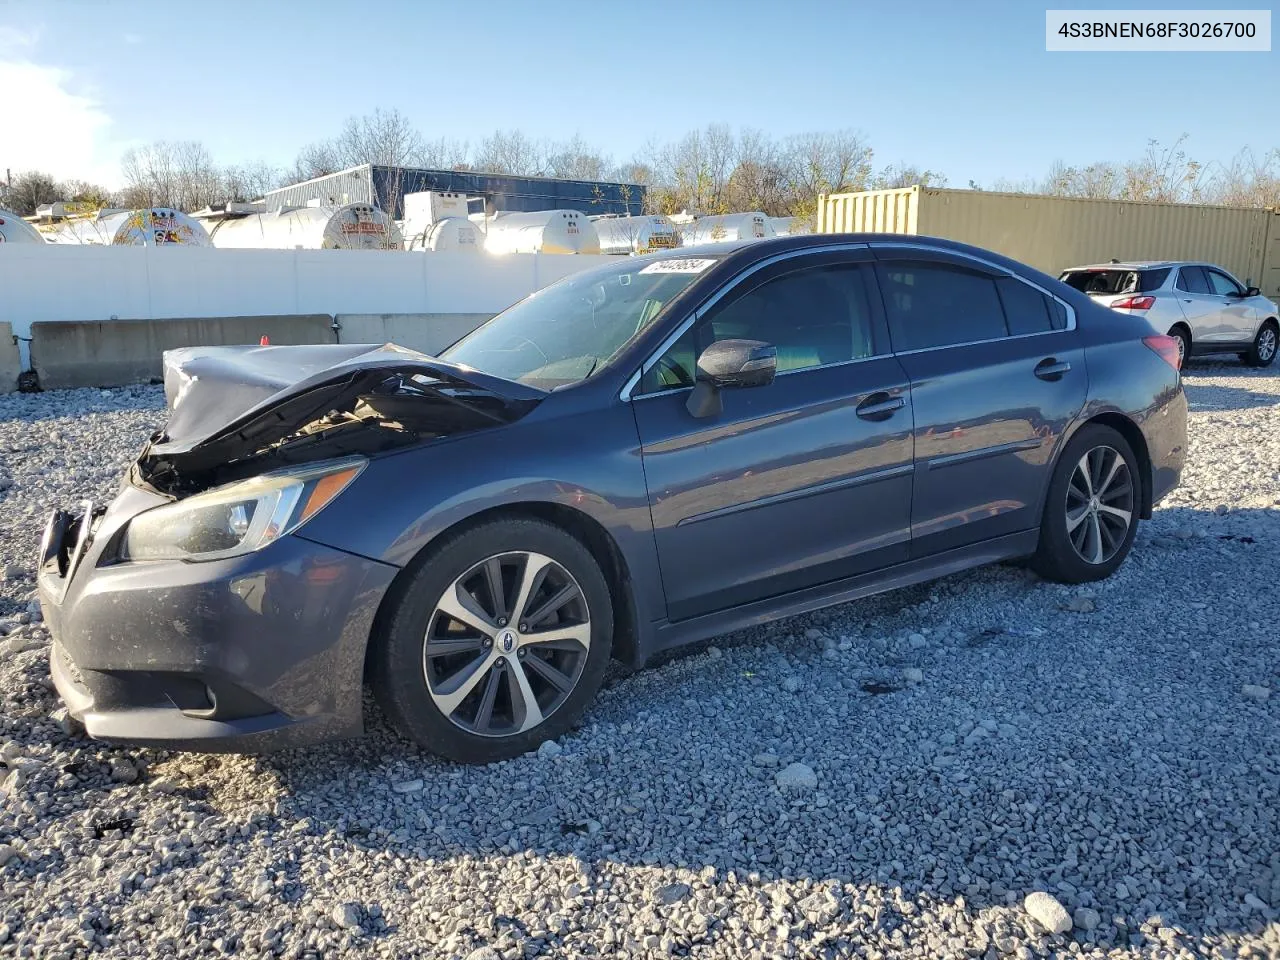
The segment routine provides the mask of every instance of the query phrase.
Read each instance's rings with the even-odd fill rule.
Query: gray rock
[[[776,774],[775,779],[777,786],[785,791],[808,791],[817,788],[817,776],[813,769],[803,763],[793,762]]]
[[[0,844],[0,867],[2,867],[17,856],[17,851],[11,844]]]
[[[397,782],[392,784],[392,791],[398,794],[407,794],[419,792],[424,789],[425,783],[424,779],[415,779],[413,780],[403,781]],[[547,741],[548,744],[553,741]]]
[[[1076,909],[1073,915],[1073,923],[1074,927],[1087,932],[1091,931],[1097,928],[1101,920],[1100,914],[1094,909],[1087,907],[1081,907]]]
[[[124,758],[113,758],[110,762],[110,776],[113,781],[127,784],[136,782],[140,775],[137,766],[129,760]]]
[[[361,917],[361,911],[359,905],[351,902],[334,905],[331,914],[331,919],[337,928],[352,931],[362,930]]]
[[[803,683],[800,678],[794,675],[788,675],[782,680],[781,687],[785,693],[793,694],[798,692],[803,688]]]
[[[465,960],[503,960],[502,956],[493,948],[489,946],[482,946],[472,951],[466,955]]]
[[[918,683],[922,682],[924,678],[923,671],[918,668],[905,668],[903,671],[903,676],[906,681],[910,683]]]
[[[24,568],[20,565],[16,563],[6,563],[3,568],[3,580],[10,581],[20,579],[24,574]]]
[[[1268,687],[1252,684],[1246,684],[1241,687],[1241,692],[1244,697],[1261,702],[1265,701],[1269,698],[1271,691]]]
[[[777,755],[770,752],[764,752],[756,754],[752,759],[752,762],[755,766],[763,768],[773,768],[777,767],[780,761]]]
[[[1061,608],[1069,612],[1090,613],[1096,610],[1095,602],[1092,598],[1081,596],[1074,596]]]
[[[924,635],[919,633],[911,633],[908,638],[908,643],[911,649],[920,649],[926,646],[927,641]]]
[[[556,757],[562,752],[562,748],[559,743],[553,740],[546,740],[538,747],[537,756],[542,759],[550,759]]]
[[[1029,915],[1046,930],[1054,935],[1064,933],[1072,929],[1072,919],[1060,902],[1047,893],[1037,891],[1026,896],[1023,903],[1024,908]]]
[[[670,905],[684,900],[690,895],[691,889],[689,885],[684,883],[674,883],[661,887],[657,892],[658,900],[665,905]]]

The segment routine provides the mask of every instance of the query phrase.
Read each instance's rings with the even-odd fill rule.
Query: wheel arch
[[[1139,462],[1139,491],[1140,519],[1151,519],[1153,508],[1153,493],[1152,462],[1147,441],[1139,425],[1129,417],[1118,411],[1111,410],[1097,413],[1078,423],[1068,436],[1064,438],[1055,457],[1054,470],[1068,442],[1083,429],[1094,424],[1106,426],[1121,434],[1132,449]]]
[[[560,528],[582,542],[600,566],[610,591],[614,609],[614,631],[611,657],[633,668],[643,663],[643,648],[639,632],[640,621],[629,568],[624,556],[611,535],[596,519],[581,511],[565,505],[542,501],[528,501],[489,507],[457,521],[427,542],[397,574],[380,602],[366,646],[364,672],[366,679],[387,619],[417,571],[431,559],[441,543],[480,525],[503,518],[527,518],[538,519]]]

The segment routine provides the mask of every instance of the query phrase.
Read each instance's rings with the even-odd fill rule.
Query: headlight
[[[133,561],[181,559],[202,561],[226,558],[256,551],[298,528],[331,501],[361,472],[367,462],[362,458],[349,458],[271,473],[227,485],[140,514],[131,520],[121,545],[121,558]]]

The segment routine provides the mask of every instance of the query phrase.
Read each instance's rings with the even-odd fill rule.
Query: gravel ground
[[[64,733],[48,678],[47,632],[30,618],[32,558],[46,509],[86,495],[106,496],[162,411],[159,388],[0,396],[0,760],[0,957],[158,956],[367,956],[465,958],[691,955],[698,957],[1280,956],[1280,600],[1280,373],[1200,362],[1190,368],[1191,460],[1183,485],[1142,528],[1132,556],[1112,580],[1084,589],[1048,585],[1018,567],[996,567],[727,637],[632,677],[615,674],[578,732],[532,755],[488,768],[456,768],[413,750],[375,718],[365,739],[268,758],[204,757],[110,747]]]

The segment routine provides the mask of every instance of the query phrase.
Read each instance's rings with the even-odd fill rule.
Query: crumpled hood
[[[541,400],[546,392],[435,358],[389,343],[378,346],[366,344],[327,344],[288,346],[240,346],[188,347],[163,352],[164,389],[171,414],[161,436],[152,443],[152,452],[171,455],[193,450],[243,428],[293,398],[314,392],[317,406],[332,403],[359,374],[410,372],[438,379],[444,386],[475,387],[508,400]]]

